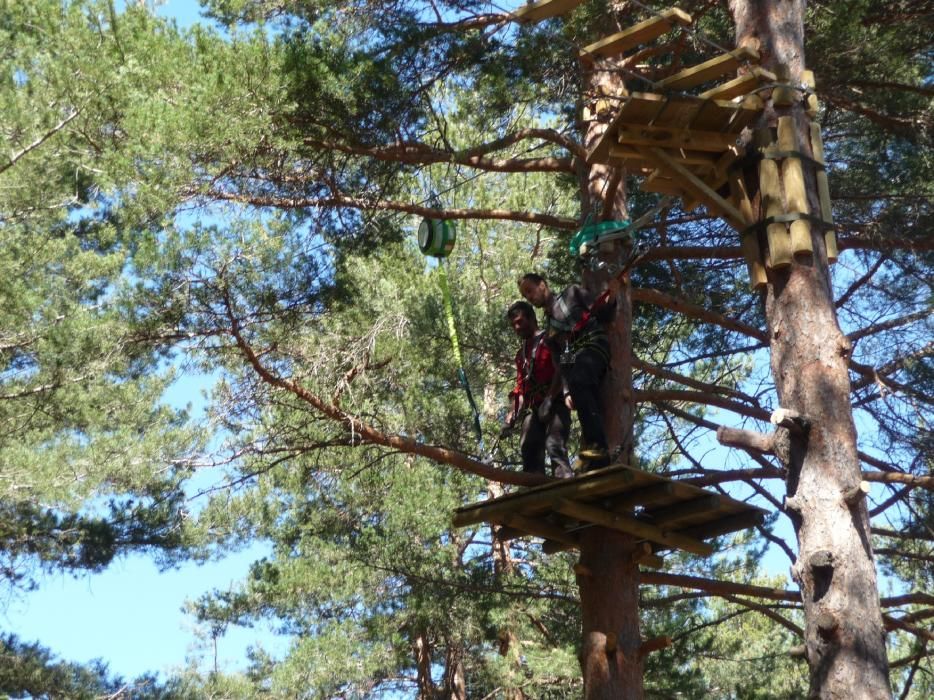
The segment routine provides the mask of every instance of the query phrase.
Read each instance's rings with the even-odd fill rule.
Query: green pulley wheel
[[[456,242],[456,234],[453,222],[437,219],[423,219],[418,229],[418,245],[423,254],[442,258],[450,254]]]

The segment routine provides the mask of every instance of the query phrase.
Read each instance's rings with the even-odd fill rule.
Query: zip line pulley
[[[453,305],[444,260],[452,251],[456,242],[456,230],[452,221],[433,218],[423,218],[419,226],[417,236],[419,248],[424,255],[435,257],[438,263],[439,281],[442,294],[442,301],[455,360],[457,364],[457,377],[466,394],[467,399],[473,413],[473,426],[482,455],[485,450],[480,421],[480,414],[469,385],[460,348],[453,310]],[[433,206],[440,207],[437,195],[433,194],[431,200]]]

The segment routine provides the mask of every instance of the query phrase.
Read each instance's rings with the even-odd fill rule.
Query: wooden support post
[[[809,213],[802,160],[794,156],[786,156],[781,163],[781,171],[786,203],[785,209],[786,213]],[[810,224],[805,218],[790,222],[791,243],[793,254],[811,255],[813,251]],[[778,147],[781,152],[800,152],[793,116],[783,116],[778,118]]]
[[[758,234],[753,230],[744,233],[741,237],[741,247],[746,262],[751,289],[759,289],[767,285],[767,278],[758,239]],[[746,221],[752,222],[755,218],[742,171],[737,169],[729,173],[729,181],[731,198]]]
[[[821,218],[828,227],[824,235],[825,245],[829,263],[835,263],[838,257],[838,251],[835,234],[833,227],[833,218],[828,177],[825,170],[820,169],[815,172],[821,211]],[[812,151],[814,159],[821,164],[825,164],[824,152],[820,129],[820,125],[816,122],[810,122],[810,138]]]
[[[760,161],[759,167],[761,206],[765,218],[779,216],[784,213],[782,201],[781,182],[777,163],[773,160],[765,158]],[[772,223],[767,225],[766,231],[768,244],[766,260],[766,266],[775,269],[786,267],[791,264],[793,257],[791,242],[786,225],[782,223]]]

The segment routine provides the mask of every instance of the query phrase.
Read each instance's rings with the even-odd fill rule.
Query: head
[[[520,294],[531,304],[536,307],[540,308],[544,307],[551,297],[551,293],[547,283],[544,277],[535,273],[527,273],[520,278],[518,283]]]
[[[533,307],[529,303],[522,301],[517,301],[508,308],[507,313],[507,317],[513,330],[519,338],[526,339],[532,337],[537,330],[537,321]]]

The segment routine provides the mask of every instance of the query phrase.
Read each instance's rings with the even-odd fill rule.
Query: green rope
[[[482,453],[484,449],[484,444],[480,422],[480,414],[469,385],[465,371],[455,324],[452,300],[449,288],[444,261],[439,258],[438,263],[443,302],[450,337],[458,369],[457,374],[460,382],[465,391],[470,406],[473,412],[473,425]]]

